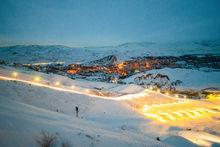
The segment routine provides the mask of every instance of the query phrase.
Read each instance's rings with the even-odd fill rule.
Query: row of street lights
[[[155,92],[162,94],[165,94],[163,93],[162,93],[160,89],[154,89],[153,87],[149,87],[148,89]],[[40,76],[36,76],[32,79],[36,82],[41,82],[42,78]],[[11,73],[12,77],[17,78],[19,76],[18,72],[15,71]],[[56,86],[60,86],[62,84],[58,81],[57,81],[53,84]],[[170,96],[172,95],[168,92],[166,92],[165,95]],[[179,95],[177,94],[174,95],[175,98],[179,98]],[[75,88],[74,84],[72,87],[71,85],[71,89],[75,89]],[[185,96],[184,94],[183,98],[187,98],[186,94]]]
[[[11,73],[11,76],[14,78],[18,78],[19,75],[18,72],[15,71]],[[43,79],[39,76],[35,76],[33,79],[33,81],[38,82],[39,82]],[[57,81],[54,83],[56,86],[60,86],[61,85],[59,81]]]
[[[38,83],[42,81],[42,78],[39,76],[34,76],[33,80],[34,82],[38,82]],[[11,74],[12,77],[14,78],[18,78],[19,77],[19,73],[15,71],[14,70]],[[56,86],[61,86],[61,83],[59,81],[55,81],[54,84]],[[75,89],[75,86],[73,85],[72,84],[71,89]]]

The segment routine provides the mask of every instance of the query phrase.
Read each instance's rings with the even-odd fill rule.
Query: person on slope
[[[78,117],[79,109],[76,105],[75,109],[76,113],[76,117]]]

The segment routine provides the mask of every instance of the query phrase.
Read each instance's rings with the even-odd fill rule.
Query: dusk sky
[[[31,44],[42,44],[46,45],[57,44],[71,46],[92,46],[113,45],[128,42],[132,42],[151,41],[155,42],[170,41],[181,41],[205,39],[220,39],[220,0],[132,0],[40,0],[0,0],[0,45]]]

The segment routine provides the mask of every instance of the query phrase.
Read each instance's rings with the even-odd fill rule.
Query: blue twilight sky
[[[59,44],[71,46],[97,46],[118,44],[127,42],[156,41],[182,41],[206,39],[220,39],[220,0],[0,0],[0,45],[29,44]]]

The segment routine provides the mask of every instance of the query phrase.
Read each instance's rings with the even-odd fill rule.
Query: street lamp
[[[57,80],[55,83],[56,86],[59,86],[60,84],[59,80],[58,82]]]
[[[37,76],[35,78],[34,76],[34,81],[39,82],[41,79],[41,77]]]
[[[18,73],[16,72],[12,72],[12,76],[16,78],[18,75]]]

